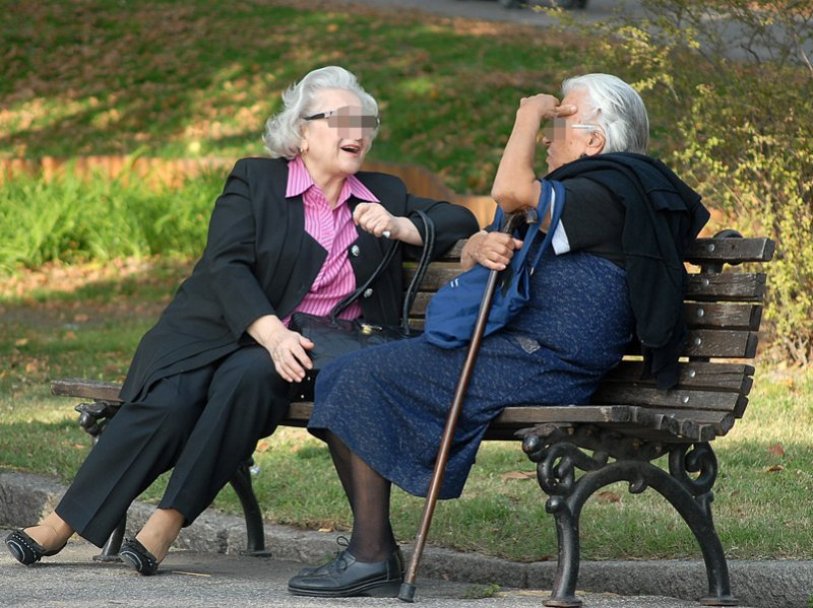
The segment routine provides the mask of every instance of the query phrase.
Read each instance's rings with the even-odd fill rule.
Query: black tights
[[[341,439],[329,431],[326,431],[326,440],[336,469],[345,492],[348,498],[354,519],[349,549],[351,554],[361,562],[375,562],[385,560],[397,546],[389,519],[391,483],[371,468],[347,447]]]

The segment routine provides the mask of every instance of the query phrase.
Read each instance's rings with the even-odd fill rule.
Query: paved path
[[[529,8],[507,9],[503,7],[495,0],[341,0],[347,3],[371,6],[394,11],[411,10],[450,17],[466,17],[474,19],[505,22],[539,26],[557,25],[558,20],[543,11],[537,11]],[[567,11],[580,23],[593,23],[607,21],[623,15],[634,20],[645,15],[641,0],[588,0],[586,8]],[[726,52],[730,58],[752,60],[755,55],[740,48],[744,36],[742,27],[724,16],[709,10],[705,18],[706,23],[719,28],[725,43]],[[771,58],[771,50],[760,44],[758,39],[750,43],[751,50],[762,60]],[[813,35],[799,31],[799,35],[803,36],[802,46],[808,57],[813,59]],[[781,39],[785,34],[781,27],[774,25],[767,29],[770,38]]]
[[[395,10],[412,10],[445,16],[456,16],[477,19],[544,26],[558,23],[558,21],[543,11],[536,11],[528,8],[506,9],[495,0],[344,0],[349,2]],[[588,0],[587,8],[580,10],[569,11],[578,21],[589,23],[608,19],[617,13],[633,15],[641,13],[641,2],[637,0]]]
[[[103,606],[122,604],[137,606],[221,606],[230,602],[235,606],[316,606],[316,600],[291,598],[287,593],[287,581],[301,565],[321,563],[336,550],[336,534],[299,530],[283,526],[265,525],[266,546],[273,552],[274,559],[240,556],[247,543],[243,519],[208,510],[191,526],[184,529],[162,568],[164,573],[152,578],[140,577],[121,564],[107,564],[91,561],[98,549],[75,537],[62,553],[30,568],[23,568],[0,546],[0,606]],[[419,572],[417,600],[426,607],[540,607],[550,592],[556,565],[550,561],[522,564],[471,553],[463,553],[430,546],[425,551]],[[581,562],[579,590],[587,608],[658,608],[699,607],[695,599],[706,593],[706,573],[700,559],[686,560]],[[741,599],[741,608],[806,608],[813,591],[813,561],[773,561],[729,561],[733,592]],[[5,538],[8,528],[28,525],[53,508],[65,488],[48,477],[0,470],[0,540]],[[152,512],[152,507],[136,502],[128,513],[129,533],[134,534]],[[322,606],[356,606],[364,602],[395,606],[404,605],[396,600],[319,600]],[[500,586],[499,596],[475,601],[468,598],[492,583]],[[30,602],[28,589],[45,586]]]
[[[98,550],[82,540],[71,541],[59,555],[27,568],[20,565],[4,550],[0,556],[0,606],[95,608],[122,606],[185,608],[228,606],[243,608],[321,608],[367,606],[406,606],[397,599],[364,598],[332,599],[299,598],[286,593],[287,581],[302,565],[292,561],[190,551],[172,551],[154,577],[142,577],[121,563],[103,563],[91,561]],[[483,586],[419,578],[416,604],[434,608],[539,608],[549,593],[544,590],[501,589],[489,597],[483,597]],[[675,599],[643,596],[632,598],[609,594],[588,593],[582,595],[586,608],[695,608],[699,604]],[[2,531],[3,539],[8,531]]]

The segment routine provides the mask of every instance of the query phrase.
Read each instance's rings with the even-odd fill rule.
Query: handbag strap
[[[421,210],[416,210],[416,214],[420,217],[424,225],[425,233],[421,258],[415,275],[406,291],[401,322],[405,332],[409,333],[408,313],[417,294],[417,289],[426,271],[431,260],[435,237],[435,229],[434,224],[427,214]],[[392,241],[383,258],[377,267],[367,280],[335,305],[329,314],[330,319],[335,321],[340,313],[359,298],[366,290],[372,284],[380,277],[386,267],[390,264],[402,242],[398,240]]]
[[[405,294],[401,318],[401,323],[404,331],[407,335],[410,331],[409,324],[409,313],[416,297],[418,289],[425,275],[431,261],[435,243],[436,232],[434,223],[428,215],[422,210],[416,210],[424,225],[424,240],[422,253],[415,274],[410,282]]]
[[[543,254],[551,242],[556,229],[558,228],[565,203],[565,191],[561,181],[540,180],[542,187],[539,202],[537,206],[537,210],[542,209],[539,217],[543,217],[550,206],[551,210],[551,220],[544,239],[535,256],[530,271],[532,275],[539,263]]]

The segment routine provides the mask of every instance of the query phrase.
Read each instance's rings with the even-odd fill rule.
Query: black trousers
[[[240,464],[251,456],[259,439],[272,433],[287,412],[289,404],[289,384],[277,375],[268,352],[260,346],[245,347],[210,365],[163,379],[155,384],[141,401],[124,404],[107,426],[55,510],[79,535],[100,547],[124,517],[130,504],[162,473],[174,467],[159,507],[181,511],[187,526],[205,509],[234,474]]]

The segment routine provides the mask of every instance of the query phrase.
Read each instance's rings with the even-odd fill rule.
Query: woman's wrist
[[[423,245],[423,240],[417,227],[408,217],[396,217],[395,221],[397,228],[397,232],[390,237],[396,239],[412,245]]]
[[[470,236],[463,248],[461,252],[460,264],[463,269],[467,270],[472,267],[478,262],[474,253],[479,246],[482,240],[487,236],[488,232],[485,230],[480,230],[480,231]]]

